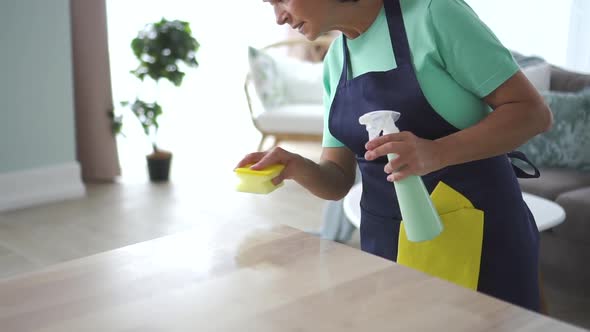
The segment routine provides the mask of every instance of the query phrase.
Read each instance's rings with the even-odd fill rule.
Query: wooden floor
[[[236,180],[230,168],[188,172],[180,166],[173,169],[173,178],[168,184],[152,184],[146,181],[144,170],[112,184],[87,184],[87,197],[0,214],[0,278],[9,276],[57,263],[105,251],[198,227],[204,223],[218,222],[239,215],[244,218],[259,218],[265,220],[281,220],[286,224],[305,231],[318,231],[321,221],[323,201],[314,197],[297,185],[291,182],[269,195],[255,195],[235,192],[234,185]],[[316,146],[309,144],[307,151],[313,150]]]

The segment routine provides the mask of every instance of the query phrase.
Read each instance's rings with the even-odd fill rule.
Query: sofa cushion
[[[541,63],[546,62],[544,59],[538,56],[535,56],[525,55],[513,50],[511,52],[515,60],[521,68]]]
[[[550,89],[553,91],[574,92],[582,90],[587,87],[590,87],[590,74],[586,74],[569,71],[562,68],[556,66],[552,66],[551,71],[551,76]]]
[[[590,296],[590,265],[590,245],[586,243],[581,243],[567,239],[559,235],[556,230],[568,223],[568,219],[564,224],[556,227],[554,231],[541,232],[540,245],[540,266],[543,282],[568,293],[572,293],[577,294],[583,297]]]
[[[575,93],[559,92],[541,92],[553,114],[554,122],[551,130],[536,136],[517,149],[528,155],[531,161],[539,167],[559,167],[590,171],[590,117],[590,89]]]
[[[548,91],[550,90],[551,70],[551,65],[546,62],[538,62],[540,63],[528,64],[525,66],[521,65],[521,70],[528,79],[532,84],[539,92]]]
[[[276,107],[273,111],[260,113],[256,118],[256,123],[260,130],[272,133],[295,134],[301,134],[322,135],[323,131],[323,123],[324,109],[322,104],[293,104],[295,105],[282,106]]]
[[[537,179],[519,179],[519,182],[523,191],[552,200],[554,200],[562,193],[587,186],[590,186],[590,173],[570,169],[552,168],[540,168],[541,177]]]
[[[590,187],[586,187],[580,189],[566,192],[561,194],[556,198],[556,202],[563,207],[566,212],[566,221],[561,225],[555,228],[555,232],[564,238],[575,242],[584,243],[588,246],[590,246]]]
[[[546,91],[550,90],[551,72],[551,65],[542,58],[537,56],[526,56],[517,52],[513,51],[512,52],[513,57],[521,69],[523,73],[538,91]]]

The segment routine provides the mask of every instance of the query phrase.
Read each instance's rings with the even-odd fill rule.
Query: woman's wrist
[[[299,183],[303,183],[304,182],[311,177],[313,177],[314,173],[319,173],[319,165],[316,163],[298,154],[294,154],[292,162],[294,163],[293,168],[294,171],[293,176],[293,180]]]
[[[453,135],[449,135],[435,140],[437,144],[437,158],[439,165],[439,169],[441,169],[453,165],[457,163],[457,152],[461,150],[462,148],[457,139]]]

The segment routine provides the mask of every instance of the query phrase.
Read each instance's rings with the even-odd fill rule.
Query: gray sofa
[[[541,168],[541,177],[537,179],[519,179],[522,190],[554,201],[564,208],[566,215],[565,222],[548,231],[541,232],[540,267],[548,309],[551,316],[585,327],[590,329],[590,172],[560,168]],[[590,76],[572,72],[553,66],[551,66],[550,90],[574,92],[590,87]]]

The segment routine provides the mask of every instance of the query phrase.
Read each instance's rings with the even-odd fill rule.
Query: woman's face
[[[277,25],[288,24],[293,28],[298,31],[310,40],[314,40],[321,35],[330,31],[330,14],[333,9],[335,0],[264,0],[264,2],[268,2],[274,7]]]

